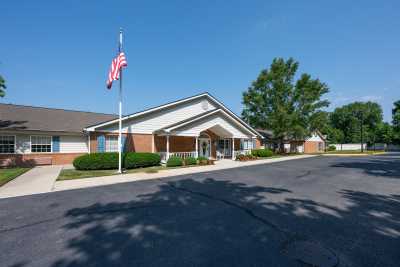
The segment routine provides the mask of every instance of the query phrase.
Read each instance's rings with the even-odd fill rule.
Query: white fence
[[[184,159],[189,157],[193,157],[197,158],[197,153],[196,151],[192,151],[190,152],[171,152],[169,153],[169,157],[179,157]],[[158,152],[159,156],[160,155],[162,163],[163,162],[165,162],[167,158],[167,152]]]
[[[336,150],[361,150],[361,144],[329,144],[335,146],[336,148]],[[367,144],[363,144],[364,149],[367,149]]]
[[[372,146],[367,146],[367,144],[363,144],[365,150],[377,150],[396,151],[400,151],[400,146],[398,145],[377,143],[378,144],[370,145]],[[336,150],[361,150],[361,144],[331,144],[329,145],[334,145],[336,148]]]

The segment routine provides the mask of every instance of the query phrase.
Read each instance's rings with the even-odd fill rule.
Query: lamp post
[[[364,153],[363,140],[363,113],[362,110],[360,115],[361,131],[361,153]]]

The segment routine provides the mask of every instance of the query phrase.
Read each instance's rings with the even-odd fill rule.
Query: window
[[[319,142],[318,145],[318,151],[323,151],[324,149],[324,143],[323,142]]]
[[[106,144],[105,151],[108,152],[118,152],[118,136],[106,136]]]
[[[51,143],[52,145],[52,140],[51,136],[31,136],[31,152],[34,153],[39,153],[52,152],[52,148]]]
[[[244,139],[243,142],[243,150],[248,150],[253,149],[253,140],[251,139]]]
[[[15,136],[0,136],[0,153],[15,153]]]

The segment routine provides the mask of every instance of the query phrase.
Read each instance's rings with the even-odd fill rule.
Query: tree
[[[376,143],[380,143],[389,144],[393,142],[393,128],[389,123],[385,122],[381,123],[380,123],[376,129],[375,133],[375,141]]]
[[[393,138],[395,143],[400,144],[400,100],[399,100],[394,103],[394,107],[392,110],[392,115],[393,133]]]
[[[331,113],[330,118],[331,127],[339,129],[343,132],[344,136],[344,143],[356,143],[360,142],[361,138],[362,129],[364,134],[363,142],[369,142],[373,141],[375,134],[373,130],[376,129],[379,124],[382,123],[383,118],[383,114],[382,109],[379,104],[372,102],[354,102],[347,105],[337,108]]]
[[[1,75],[0,76],[0,97],[4,97],[5,95],[5,90],[6,88],[5,81]]]
[[[262,70],[258,77],[247,90],[243,94],[243,100],[244,108],[242,114],[243,118],[253,126],[257,128],[269,129],[273,131],[274,137],[280,142],[282,150],[283,139],[288,138],[294,138],[301,139],[310,135],[312,131],[324,124],[325,115],[321,110],[329,105],[328,100],[321,100],[321,97],[329,91],[328,86],[317,79],[312,79],[309,74],[302,74],[296,82],[293,80],[300,64],[291,58],[287,60],[280,58],[275,58],[269,69]]]

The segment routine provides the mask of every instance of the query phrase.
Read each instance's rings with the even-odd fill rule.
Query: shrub
[[[257,157],[249,154],[250,155],[245,155],[241,154],[237,156],[236,159],[236,160],[241,161],[246,161],[253,160],[257,159]]]
[[[183,164],[183,162],[182,158],[178,157],[170,157],[167,162],[167,167],[171,167],[182,166]]]
[[[189,157],[185,159],[185,165],[196,165],[197,163],[197,159],[193,157]]]
[[[335,151],[336,150],[336,146],[332,145],[329,145],[328,147],[328,151]]]
[[[270,157],[274,154],[273,153],[271,150],[267,149],[255,149],[257,150],[252,150],[251,154],[253,155],[251,156],[260,157]]]
[[[208,164],[208,158],[201,156],[196,159],[198,160],[200,164],[204,165]]]
[[[118,153],[112,152],[108,153],[93,153],[80,156],[76,158],[73,162],[73,166],[78,170],[94,170],[117,169],[118,167]]]
[[[135,168],[146,167],[159,165],[161,161],[160,155],[153,153],[144,153],[130,152],[125,155],[124,160],[124,167],[128,169]]]

